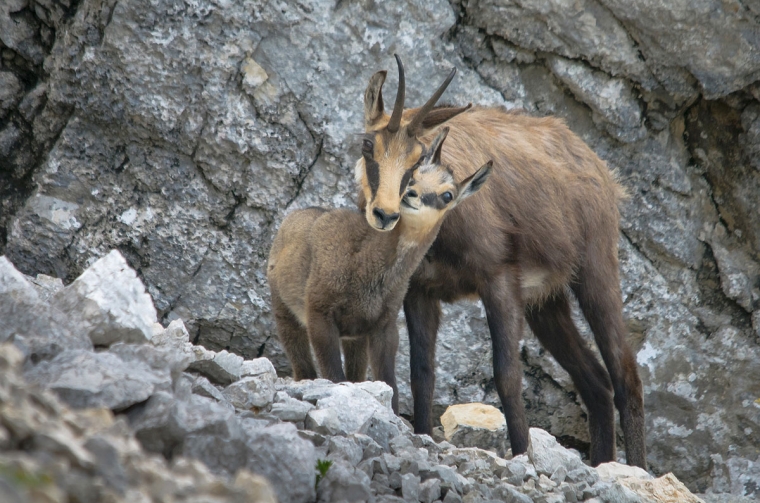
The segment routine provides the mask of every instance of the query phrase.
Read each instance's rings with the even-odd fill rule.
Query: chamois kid
[[[446,213],[481,188],[490,175],[491,163],[487,162],[474,174],[457,183],[448,169],[440,163],[441,149],[449,129],[443,128],[428,149],[418,149],[414,165],[400,181],[395,190],[401,195],[398,221],[391,232],[380,232],[368,226],[362,214],[353,210],[311,208],[293,212],[283,221],[270,250],[267,272],[278,335],[293,368],[295,380],[317,378],[310,350],[311,344],[322,376],[335,382],[348,380],[356,382],[365,380],[368,358],[375,378],[386,382],[393,390],[393,410],[398,413],[398,395],[395,377],[395,358],[398,346],[397,318],[410,278],[435,238]],[[345,355],[345,374],[341,364],[341,344]]]
[[[405,81],[402,63],[398,57],[399,87],[391,116],[384,114],[382,92],[386,71],[374,73],[364,94],[365,150],[356,165],[356,174],[362,183],[359,205],[371,227],[392,233],[402,201],[397,186],[444,122],[450,130],[441,158],[459,180],[470,166],[492,159],[494,165],[490,183],[466,204],[455,208],[446,218],[427,255],[412,278],[403,304],[409,335],[415,432],[431,434],[436,336],[441,315],[440,302],[452,302],[462,297],[480,298],[485,309],[493,346],[494,379],[507,421],[513,455],[526,452],[529,436],[522,395],[519,343],[525,319],[541,343],[570,375],[588,410],[592,465],[615,460],[615,406],[619,410],[629,464],[646,467],[643,394],[635,356],[626,340],[618,269],[619,201],[624,192],[604,162],[557,117],[536,118],[501,108],[433,107],[453,77],[454,70],[423,107],[404,110]],[[581,338],[571,318],[570,295],[571,290],[591,328],[607,369],[601,365]]]

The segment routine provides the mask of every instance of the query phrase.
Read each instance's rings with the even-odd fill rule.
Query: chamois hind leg
[[[497,391],[500,397],[506,420],[513,455],[523,454],[527,451],[529,440],[528,427],[522,395],[522,367],[519,357],[519,341],[522,335],[524,320],[524,312],[519,282],[514,271],[510,271],[494,277],[478,291],[486,312],[493,348],[494,379]]]
[[[309,309],[307,313],[308,325],[307,330],[322,377],[330,380],[334,382],[341,382],[346,381],[346,377],[342,367],[341,356],[341,347],[338,328],[331,316],[326,315],[315,309]]]
[[[306,328],[300,323],[282,301],[277,293],[273,289],[272,294],[273,311],[279,339],[292,366],[295,380],[310,379],[317,379],[317,374],[311,352]]]
[[[368,338],[363,336],[350,339],[345,338],[341,339],[341,343],[343,350],[346,377],[351,382],[361,382],[366,380],[368,361]]]
[[[386,324],[384,328],[369,335],[369,344],[370,364],[372,368],[374,379],[382,381],[389,385],[393,391],[392,405],[394,413],[398,414],[398,390],[395,375],[395,358],[397,353],[399,342],[398,330],[396,325],[395,317]]]
[[[615,450],[614,415],[612,392],[609,375],[579,334],[572,320],[570,306],[566,293],[561,291],[545,301],[542,305],[526,308],[526,317],[531,329],[541,343],[570,375],[588,410],[591,441],[590,459],[593,466],[606,462],[615,460]]]
[[[414,431],[418,434],[432,434],[433,425],[432,406],[435,383],[435,347],[441,312],[439,299],[431,298],[423,289],[417,288],[412,284],[407,292],[404,301],[404,309],[410,345],[410,380],[414,404]]]
[[[619,412],[625,440],[627,464],[646,468],[646,453],[645,426],[642,382],[638,373],[636,358],[626,339],[626,330],[622,314],[622,298],[618,271],[617,246],[588,250],[586,264],[578,273],[578,279],[573,288],[582,311],[593,332],[597,344],[610,376],[614,392],[614,403]]]

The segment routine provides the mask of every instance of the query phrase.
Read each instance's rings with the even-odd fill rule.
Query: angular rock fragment
[[[196,394],[214,399],[218,402],[222,402],[231,406],[224,397],[221,391],[217,387],[210,383],[208,379],[203,376],[194,376],[190,374],[186,374],[191,380],[191,391]]]
[[[604,481],[613,481],[618,479],[632,477],[642,479],[652,479],[653,477],[645,470],[639,467],[627,465],[616,462],[610,462],[606,463],[603,463],[597,466],[596,469],[600,479]]]
[[[69,410],[50,393],[28,385],[21,375],[22,355],[12,344],[0,344],[0,423],[6,426],[0,427],[0,501],[9,503],[42,501],[54,503],[71,501],[92,502],[137,502],[158,501],[228,503],[276,503],[270,483],[244,468],[238,470],[234,481],[214,476],[201,462],[175,456],[170,466],[161,456],[148,454],[135,439],[123,417],[115,418],[107,409]],[[179,418],[177,422],[187,425],[190,421]],[[197,410],[198,415],[207,416],[202,410]]]
[[[493,406],[480,403],[471,403],[469,404],[460,404],[449,406],[441,417],[441,422],[443,426],[445,439],[449,442],[459,447],[477,447],[488,450],[492,450],[503,455],[508,450],[507,441],[506,421],[502,412]]]
[[[376,442],[386,451],[390,451],[390,440],[396,437],[401,433],[397,425],[388,418],[386,414],[372,414],[359,429],[359,432],[368,436]]]
[[[170,457],[177,451],[181,450],[184,439],[191,435],[200,435],[204,434],[228,436],[238,428],[236,419],[233,411],[212,399],[193,394],[181,399],[167,392],[157,392],[145,404],[131,410],[128,414],[130,425],[145,449]]]
[[[118,251],[114,250],[95,262],[72,283],[54,295],[51,302],[52,306],[64,312],[77,314],[77,322],[81,323],[93,344],[107,346],[119,341],[123,342],[140,343],[149,341],[153,333],[153,325],[156,321],[156,312],[150,297],[146,292],[143,284]]]
[[[276,371],[273,365],[269,359],[263,357],[250,360],[243,361],[240,371],[240,377],[255,376],[264,374],[268,374],[275,378],[277,377]]]
[[[559,445],[554,437],[543,430],[536,428],[530,428],[529,432],[530,438],[529,448],[527,453],[537,472],[544,475],[551,476],[559,466],[563,466],[569,472],[580,467],[583,463],[578,455],[566,449]]]
[[[82,350],[65,350],[51,360],[41,362],[26,373],[26,378],[31,382],[52,390],[71,407],[76,408],[104,407],[118,411],[146,400],[158,390],[167,390],[171,388],[172,380],[169,369],[157,370],[140,361],[126,362],[117,355],[106,352],[98,353]]]
[[[314,444],[301,438],[293,424],[284,423],[257,429],[246,429],[245,445],[246,449],[246,468],[265,477],[272,485],[280,503],[304,503],[313,501],[315,496],[314,491],[316,458]],[[368,479],[365,486],[369,485]]]
[[[419,501],[420,491],[421,485],[419,476],[412,473],[408,473],[401,476],[401,494],[405,501],[411,502],[415,502]]]
[[[371,500],[372,494],[370,488],[371,481],[363,471],[357,470],[352,466],[344,461],[340,460],[334,462],[330,467],[324,477],[320,480],[317,490],[317,501],[325,503],[340,502],[344,501],[349,502],[367,502]]]
[[[619,483],[631,490],[643,499],[655,501],[659,503],[704,503],[703,500],[692,494],[686,486],[675,477],[671,472],[661,477],[654,479],[650,477],[645,478],[635,477],[623,478],[619,479]]]
[[[435,479],[431,479],[425,481],[421,483],[418,497],[420,502],[425,503],[431,503],[440,498],[441,494],[441,484],[439,480]]]
[[[274,379],[272,375],[267,373],[246,377],[226,387],[222,393],[226,400],[238,409],[243,410],[248,410],[254,408],[264,408],[271,404],[274,398],[275,391],[274,384]]]
[[[363,450],[360,444],[353,438],[338,436],[336,436],[329,439],[328,444],[328,459],[333,460],[342,460],[352,466],[357,466],[363,457]]]
[[[12,341],[21,349],[31,364],[44,360],[49,360],[65,349],[92,349],[92,344],[82,327],[73,321],[68,315],[53,307],[40,297],[37,288],[4,257],[0,257],[0,331],[0,342]]]
[[[169,372],[173,380],[176,380],[187,367],[190,362],[190,356],[181,352],[177,352],[165,347],[157,347],[147,344],[126,344],[121,342],[117,342],[110,347],[108,352],[117,355],[126,363],[136,362],[140,362],[159,372]]]
[[[64,288],[62,280],[58,278],[56,278],[42,274],[38,274],[36,277],[28,279],[38,293],[40,300],[47,303],[56,293]]]
[[[347,432],[342,427],[337,412],[331,408],[329,409],[316,409],[308,411],[305,421],[305,428],[312,430],[323,435],[334,435],[341,434],[345,435]]]
[[[218,353],[213,352],[199,346],[194,346],[195,360],[188,365],[188,370],[200,373],[215,383],[225,385],[232,383],[240,379],[244,361],[242,357],[224,350]]]

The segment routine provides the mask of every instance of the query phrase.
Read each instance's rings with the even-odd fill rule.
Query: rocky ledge
[[[246,359],[226,351],[214,352],[193,344],[181,319],[165,328],[156,322],[156,311],[141,281],[116,250],[94,263],[70,285],[46,276],[26,277],[0,256],[0,442],[0,491],[7,502],[275,502],[283,503],[356,501],[459,502],[702,502],[671,474],[656,478],[640,469],[612,462],[592,469],[577,452],[563,447],[549,433],[533,427],[528,454],[513,457],[470,445],[495,436],[481,433],[458,412],[451,411],[444,422],[448,438],[459,445],[414,434],[409,424],[391,411],[392,389],[380,382],[334,384],[325,380],[297,381],[278,377],[268,358]],[[709,502],[743,500],[719,495],[702,495]],[[500,420],[491,416],[486,429],[502,429]]]

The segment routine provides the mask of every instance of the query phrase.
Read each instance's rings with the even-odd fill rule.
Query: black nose
[[[390,224],[396,221],[399,217],[399,213],[394,213],[389,215],[385,213],[385,211],[379,208],[375,208],[373,211],[373,215],[378,219],[381,224],[381,227],[384,228]]]

